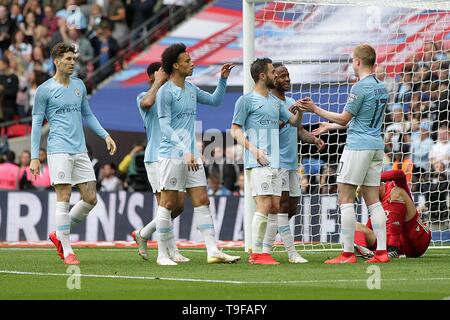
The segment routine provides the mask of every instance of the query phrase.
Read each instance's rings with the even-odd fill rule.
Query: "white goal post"
[[[243,0],[243,42],[244,93],[250,92],[254,85],[250,72],[250,65],[255,58],[269,57],[275,62],[281,62],[286,65],[291,75],[292,91],[288,94],[297,99],[304,96],[309,96],[322,107],[337,112],[342,111],[352,84],[356,81],[351,69],[351,49],[362,43],[370,43],[377,51],[376,75],[384,81],[390,93],[390,97],[383,127],[383,136],[386,143],[384,169],[398,168],[405,170],[417,205],[433,231],[432,247],[450,246],[449,208],[450,134],[448,128],[449,112],[450,18],[450,2],[426,0],[380,0],[375,2],[359,0],[285,0],[281,1]],[[317,249],[340,248],[339,241],[340,226],[337,203],[335,166],[345,143],[345,132],[338,131],[321,136],[327,143],[326,149],[318,154],[315,148],[299,143],[299,159],[303,190],[297,215],[292,219],[291,224],[299,249]],[[256,204],[251,196],[249,177],[245,174],[245,252],[251,247],[251,223]],[[316,127],[320,119],[310,114],[304,114],[304,125],[307,130]],[[358,204],[358,221],[365,223],[368,218],[367,207]]]

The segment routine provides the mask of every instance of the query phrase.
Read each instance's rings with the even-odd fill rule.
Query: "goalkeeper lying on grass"
[[[431,240],[431,232],[427,224],[422,221],[420,215],[415,206],[407,183],[405,174],[400,170],[390,170],[382,173],[379,193],[381,202],[386,214],[386,226],[388,255],[392,258],[404,255],[407,257],[419,257],[424,254],[428,247]],[[354,238],[356,251],[365,258],[373,256],[373,251],[376,247],[376,237],[372,229],[372,224],[370,218],[366,226],[357,222],[357,224]]]

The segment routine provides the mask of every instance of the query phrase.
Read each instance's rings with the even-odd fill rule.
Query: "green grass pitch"
[[[137,249],[131,248],[104,249],[96,248],[80,248],[75,251],[81,263],[80,289],[68,289],[67,282],[75,284],[74,278],[68,279],[67,268],[59,258],[53,248],[0,248],[0,300],[13,299],[157,299],[172,300],[185,299],[192,300],[215,299],[225,300],[242,299],[372,299],[450,299],[450,249],[441,249],[429,250],[423,257],[416,259],[397,259],[388,264],[380,265],[380,289],[368,289],[368,277],[375,276],[367,271],[369,266],[361,258],[356,265],[324,265],[323,260],[335,256],[338,252],[302,252],[303,256],[311,262],[300,265],[288,264],[286,252],[277,251],[274,255],[282,264],[277,266],[248,265],[247,261],[248,255],[239,250],[224,250],[236,254],[241,254],[243,260],[237,264],[223,265],[206,265],[206,251],[183,249],[182,253],[191,259],[190,263],[163,267],[156,264],[156,250],[150,250],[151,260],[144,262],[137,254]],[[377,283],[369,279],[369,283]]]

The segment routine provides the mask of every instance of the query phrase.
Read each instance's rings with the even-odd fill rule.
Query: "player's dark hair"
[[[264,58],[260,59],[258,58],[251,64],[251,68],[250,69],[251,75],[255,83],[259,80],[259,77],[260,73],[267,73],[268,71],[268,64],[272,64],[272,60],[268,58]]]
[[[175,64],[178,60],[179,55],[186,52],[186,46],[182,43],[178,43],[172,45],[165,49],[163,53],[162,54],[162,58],[161,60],[163,69],[166,73],[171,74],[173,70],[173,64]]]
[[[61,58],[65,53],[70,52],[74,53],[74,55],[77,51],[76,47],[72,44],[67,43],[63,42],[59,42],[61,43],[57,43],[51,50],[51,55],[53,59]]]
[[[146,70],[148,77],[153,76],[154,73],[160,69],[161,65],[161,63],[159,62],[152,62],[147,68],[147,72]]]
[[[274,70],[275,69],[279,67],[284,67],[284,64],[280,62],[277,62],[273,63]]]

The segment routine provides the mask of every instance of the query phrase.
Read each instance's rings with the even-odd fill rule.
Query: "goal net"
[[[296,99],[309,96],[322,108],[340,113],[346,102],[351,87],[356,81],[351,65],[351,50],[358,44],[367,43],[375,47],[377,52],[376,76],[385,83],[390,96],[382,131],[385,144],[384,170],[401,169],[405,172],[417,206],[421,212],[423,220],[428,222],[433,232],[432,246],[450,245],[449,214],[449,180],[450,140],[449,125],[450,3],[442,1],[408,1],[380,0],[375,7],[366,1],[348,0],[284,1],[250,1],[254,7],[254,57],[269,57],[276,62],[282,62],[290,72],[292,84],[291,95]],[[338,161],[346,141],[346,131],[335,131],[320,136],[328,144],[320,154],[314,146],[299,143],[299,156],[302,192],[298,213],[290,222],[300,249],[340,247],[340,222],[338,210],[336,175]],[[302,122],[307,130],[316,129],[320,121],[326,121],[306,112]],[[358,221],[366,224],[368,217],[367,207],[361,202],[358,206]]]

